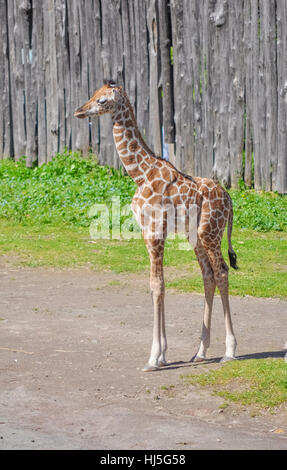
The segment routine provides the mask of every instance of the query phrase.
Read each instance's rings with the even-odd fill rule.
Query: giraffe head
[[[108,113],[113,113],[116,111],[120,101],[121,101],[122,87],[119,86],[114,82],[110,80],[109,81],[105,81],[104,85],[94,93],[92,97],[84,104],[74,112],[74,116],[82,119],[88,117],[97,116]]]

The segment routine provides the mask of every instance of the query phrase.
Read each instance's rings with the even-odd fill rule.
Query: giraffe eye
[[[98,99],[98,103],[101,104],[101,105],[106,103],[107,99],[108,98],[101,97],[103,98]]]

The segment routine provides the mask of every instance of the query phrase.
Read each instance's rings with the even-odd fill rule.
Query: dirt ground
[[[198,365],[189,361],[198,348],[202,320],[203,295],[180,294],[167,291],[166,302],[169,365],[158,372],[145,373],[141,370],[149,356],[152,333],[152,308],[147,274],[133,275],[98,273],[83,269],[73,270],[16,269],[2,261],[0,270],[0,449],[287,449],[287,407],[280,407],[273,415],[269,412],[256,413],[248,408],[236,405],[219,408],[224,399],[212,395],[210,391],[186,384],[181,375],[221,367],[219,361],[224,352],[223,316],[219,297],[215,299],[212,327],[212,341],[209,353],[210,361]],[[232,297],[231,303],[235,331],[238,343],[238,358],[283,357],[287,328],[287,302],[276,300]]]

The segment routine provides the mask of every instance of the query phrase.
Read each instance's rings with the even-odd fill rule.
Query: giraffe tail
[[[238,269],[237,262],[237,256],[235,252],[232,247],[231,238],[232,233],[233,217],[233,212],[232,201],[229,195],[228,194],[229,201],[229,205],[228,226],[227,230],[228,246],[228,252],[230,264],[231,268]]]

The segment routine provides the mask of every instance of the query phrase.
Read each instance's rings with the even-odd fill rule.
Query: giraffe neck
[[[130,177],[139,185],[145,181],[145,173],[156,159],[153,153],[145,143],[138,128],[132,107],[126,94],[124,93],[122,100],[118,107],[117,111],[112,115],[113,125],[113,134],[116,147],[121,161]]]

